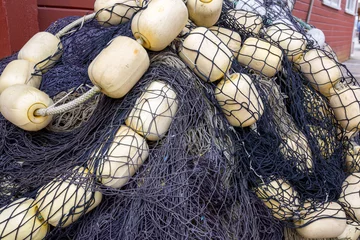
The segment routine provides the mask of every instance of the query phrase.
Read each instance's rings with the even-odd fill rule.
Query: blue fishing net
[[[48,127],[38,132],[29,132],[22,130],[0,116],[1,138],[0,153],[0,208],[0,215],[10,208],[5,219],[0,219],[0,225],[37,206],[36,213],[29,221],[41,222],[27,236],[32,237],[40,229],[47,229],[46,239],[284,239],[283,227],[297,228],[296,220],[309,220],[307,225],[317,219],[311,215],[315,210],[324,209],[328,202],[336,202],[348,208],[353,222],[357,222],[356,214],[350,209],[347,197],[342,197],[344,179],[350,174],[346,172],[345,159],[357,139],[346,136],[327,101],[288,58],[280,56],[282,68],[271,78],[252,68],[250,64],[241,64],[229,54],[228,73],[248,76],[249,94],[244,96],[248,103],[257,94],[260,102],[252,107],[250,103],[240,105],[251,113],[245,120],[235,119],[239,126],[232,126],[228,120],[240,109],[234,108],[226,113],[223,108],[227,101],[218,101],[226,89],[217,81],[210,81],[211,74],[199,74],[198,66],[190,67],[179,54],[186,50],[210,61],[213,71],[221,68],[214,57],[210,58],[200,50],[205,41],[215,42],[207,35],[210,30],[195,32],[196,26],[189,21],[188,28],[171,46],[160,52],[148,52],[151,61],[149,69],[125,97],[115,100],[101,94],[70,111],[56,116]],[[98,54],[118,35],[133,38],[130,22],[104,28],[93,18],[62,38],[61,59],[45,70],[40,88],[56,102],[64,103],[81,95],[93,86],[88,76],[88,67]],[[147,93],[155,99],[169,90],[149,91],[149,85],[158,80],[176,93],[177,112],[173,113],[170,128],[160,140],[139,144],[133,134],[131,144],[139,146],[135,154],[149,154],[140,167],[137,163],[128,164],[132,159],[128,156],[117,156],[112,153],[114,147],[129,147],[117,139],[132,134],[129,129],[124,136],[118,133],[133,109],[140,108],[138,100]],[[307,51],[315,48],[315,42],[306,35],[305,24],[292,16],[290,7],[282,1],[255,1],[251,4],[236,2],[224,1],[221,16],[216,25],[229,29],[239,34],[243,42],[252,37],[269,42],[280,49],[282,56],[288,54],[281,46],[262,31],[250,31],[246,23],[248,19],[261,17],[261,21],[249,28],[253,29],[279,25],[274,21],[281,19],[291,25],[307,39]],[[134,176],[126,177],[121,189],[105,185],[99,174],[103,170],[103,161],[110,155],[116,159],[127,158],[127,167],[137,166]],[[42,215],[45,210],[55,214],[61,212],[71,196],[81,200],[48,229],[45,223],[53,221],[51,216]],[[354,76],[328,51],[324,50],[325,55],[335,61],[341,72],[341,83],[356,84]],[[54,22],[46,31],[54,34],[77,18],[69,17]],[[20,223],[18,227],[0,229],[0,235],[21,233],[26,223]],[[183,41],[190,36],[202,38],[198,48],[190,49]],[[0,73],[17,55],[0,60]],[[256,56],[234,51],[253,62]],[[239,127],[254,117],[257,123]],[[26,205],[30,199],[36,199],[35,205]],[[91,209],[102,193],[101,202]],[[334,217],[339,211],[335,211],[326,217]],[[221,34],[218,27],[212,33]],[[215,54],[227,54],[222,49]],[[235,34],[229,34],[230,39],[235,39]],[[356,161],[351,168],[358,168]],[[357,181],[346,181],[351,185]],[[309,201],[311,206],[304,208]],[[269,60],[263,66],[270,65]]]

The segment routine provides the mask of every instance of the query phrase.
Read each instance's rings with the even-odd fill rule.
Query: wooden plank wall
[[[32,36],[38,32],[37,12],[36,1],[38,0],[22,0],[18,1],[10,0],[0,0],[0,59],[4,57],[8,56],[14,53],[20,49]]]
[[[339,10],[329,7],[323,4],[322,1],[315,0],[310,18],[310,23],[324,32],[326,38],[326,42],[331,46],[336,53],[340,62],[344,61],[350,58],[351,50],[355,16],[347,13],[345,11],[346,0],[341,0],[341,9]],[[306,20],[310,4],[310,0],[297,0],[294,9],[292,13],[303,20]]]
[[[93,11],[94,0],[56,0],[58,1],[50,0],[38,0],[38,13],[39,29],[44,30],[53,22],[61,18],[69,16],[83,16],[87,14],[92,13]]]
[[[4,2],[0,1],[0,22],[3,24],[0,24],[0,59],[4,57],[9,56],[11,53],[11,44],[10,40],[8,24],[7,13],[6,8]]]

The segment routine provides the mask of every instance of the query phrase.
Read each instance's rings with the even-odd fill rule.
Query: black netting
[[[10,238],[51,239],[301,239],[299,235],[315,238],[333,238],[341,234],[347,223],[356,227],[359,223],[359,141],[357,136],[360,114],[360,88],[355,79],[343,64],[339,63],[332,49],[307,33],[313,27],[292,16],[293,1],[223,1],[221,16],[216,25],[208,28],[197,26],[190,20],[178,38],[166,49],[160,52],[147,51],[150,58],[150,67],[132,89],[122,99],[113,99],[101,94],[72,110],[56,116],[48,127],[35,133],[22,130],[0,116],[1,137],[0,176],[0,236]],[[112,39],[119,36],[134,38],[131,29],[132,15],[147,7],[148,1],[129,1],[112,6],[100,6],[92,18],[61,37],[61,44],[53,55],[46,59],[50,64],[34,73],[33,77],[42,75],[41,90],[49,95],[56,104],[63,104],[85,93],[92,87],[87,68]],[[71,17],[54,22],[46,31],[55,34],[77,18]],[[0,72],[18,56],[16,54],[0,61]],[[334,231],[311,231],[332,224],[338,225]]]

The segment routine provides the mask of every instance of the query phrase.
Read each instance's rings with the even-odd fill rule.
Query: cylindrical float
[[[313,239],[315,238],[319,239],[328,238],[335,238],[341,234],[345,230],[346,226],[346,215],[341,205],[335,202],[328,202],[323,204],[317,203],[311,202],[313,203],[306,202],[303,208],[300,209],[300,219],[294,222],[297,227],[296,230],[302,237],[307,238]],[[318,206],[317,208],[313,209],[317,204]]]
[[[351,148],[346,156],[345,161],[346,159],[346,169],[348,173],[351,173],[360,172],[360,156],[359,149],[360,151],[360,146],[357,145],[352,147]]]
[[[143,75],[147,70],[150,64],[150,60],[146,51],[139,43],[128,37],[120,36],[113,39],[107,47],[101,51],[99,55],[93,60],[88,69],[88,75],[93,84],[99,87],[104,94],[112,98],[120,98],[127,94]]]
[[[178,102],[176,93],[169,84],[158,80],[155,80],[146,88],[141,96],[137,100],[134,107],[125,121],[126,125],[150,141],[155,141],[161,139],[167,132],[178,108]]]
[[[215,96],[227,119],[232,126],[237,126],[246,127],[251,125],[255,123],[261,116],[264,111],[264,106],[257,90],[250,77],[245,74],[235,73],[227,77],[226,77],[220,82],[215,90]]]
[[[96,0],[94,4],[94,11],[99,13],[96,14],[96,18],[99,23],[104,26],[112,26],[121,24],[129,21],[138,8],[135,0]]]
[[[62,53],[62,45],[60,39],[54,35],[48,32],[37,32],[22,48],[18,54],[18,59],[23,59],[35,63],[37,68],[41,70],[46,70],[46,68],[50,67],[55,64],[57,60],[61,57]]]
[[[330,90],[330,96],[329,101],[330,105],[334,112],[335,117],[340,124],[342,128],[346,129],[348,131],[355,131],[360,128],[360,87],[356,86],[343,86],[339,89],[336,87]]]
[[[358,240],[360,236],[359,224],[357,223],[351,222],[353,221],[348,221],[345,229],[342,234],[337,237],[337,239],[342,240]]]
[[[256,34],[258,34],[263,25],[263,19],[258,14],[251,12],[240,10],[230,10],[229,12],[228,10],[228,15],[232,17],[245,31],[250,32]]]
[[[332,135],[329,134],[328,130],[325,129],[319,126],[313,125],[308,125],[310,131],[313,136],[318,136],[316,137],[315,137],[317,144],[318,147],[320,151],[321,156],[325,159],[329,159],[334,152],[336,146],[335,141],[336,143],[336,138]]]
[[[34,69],[35,64],[29,61],[25,60],[15,60],[11,62],[10,62],[3,71],[0,77],[0,93],[6,89],[7,87],[18,84],[24,84],[37,88],[39,88],[42,78],[41,72],[40,71],[36,71],[35,67]]]
[[[313,42],[314,47],[317,47],[321,49],[324,47],[325,43],[325,35],[322,30],[321,30],[317,28],[313,28],[309,30],[306,35],[307,35],[308,39]]]
[[[339,201],[343,206],[347,214],[351,219],[355,221],[359,221],[360,219],[360,173],[352,173],[351,175],[346,178],[342,185],[342,191],[339,198]]]
[[[95,208],[101,201],[103,195],[99,192],[93,192],[92,188],[94,184],[88,170],[82,167],[75,167],[70,176],[59,176],[39,190],[36,197],[35,203],[44,219],[48,223],[53,226],[65,227],[76,221],[83,215]]]
[[[313,168],[313,161],[311,149],[310,149],[308,141],[306,137],[302,132],[298,131],[295,134],[295,130],[293,134],[283,138],[283,142],[280,145],[280,151],[284,157],[286,159],[293,160],[297,161],[294,163],[297,169],[302,172],[312,172]]]
[[[231,51],[227,47],[217,36],[208,29],[203,27],[198,27],[191,31],[184,41],[179,54],[180,58],[186,63],[188,67],[192,69],[197,76],[206,81],[210,81],[212,82],[223,78],[231,66],[233,55]]]
[[[324,51],[317,49],[312,49],[305,52],[302,57],[297,60],[295,65],[315,89],[325,96],[329,96],[330,89],[335,86],[338,81],[340,80],[341,76],[341,71],[337,63],[325,55]]]
[[[227,46],[229,50],[231,50],[235,58],[237,58],[238,55],[241,47],[241,38],[240,34],[231,30],[225,28],[214,26],[213,26],[209,28],[211,31],[213,33]]]
[[[34,204],[34,200],[29,198],[21,198],[7,205],[0,209],[0,239],[5,240],[21,240],[26,239],[39,240],[44,239],[48,231],[49,226],[42,218],[37,211],[37,208]]]
[[[305,36],[284,24],[278,24],[274,25],[271,25],[271,26],[267,28],[266,33],[267,37],[273,41],[278,43],[280,46],[285,52],[285,53],[290,61],[296,61],[303,53],[306,47],[307,43]]]
[[[98,152],[90,161],[90,166],[100,180],[103,185],[114,188],[120,188],[125,185],[140,167],[149,155],[149,149],[145,139],[128,127],[122,124],[121,126],[115,135],[110,146],[106,152],[102,155]],[[96,164],[97,159],[101,159]]]
[[[280,178],[272,181],[268,183],[264,183],[259,186],[255,191],[256,194],[271,211],[274,217],[280,220],[286,220],[292,218],[299,207],[299,195],[297,191],[286,181]]]
[[[263,18],[266,14],[266,9],[263,2],[255,0],[238,0],[235,7],[236,10],[242,10],[256,13],[262,16]]]
[[[281,67],[281,63],[283,55],[281,50],[277,47],[264,40],[252,37],[248,37],[245,41],[241,49],[237,59],[240,64],[244,66],[247,66],[256,71],[268,77],[272,77],[279,71]]]
[[[46,108],[54,104],[53,103],[52,99],[45,93],[36,88],[27,85],[19,84],[18,85],[14,85],[7,88],[1,93],[0,98],[0,110],[3,116],[9,121],[15,125],[25,130],[30,131],[37,131],[42,129],[46,127],[52,120],[52,116],[36,116],[35,111],[41,108]]]
[[[154,51],[160,51],[166,48],[182,31],[187,23],[188,17],[188,12],[186,7],[182,0],[151,0],[146,8],[146,9],[139,11],[134,17],[131,24],[131,29],[134,37],[140,41],[145,48]]]
[[[223,0],[187,0],[186,6],[187,6],[189,14],[189,18],[199,27],[210,27],[214,25],[215,25],[219,18],[221,13],[223,2]]]

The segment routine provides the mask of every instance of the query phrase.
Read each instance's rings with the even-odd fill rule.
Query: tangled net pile
[[[216,27],[199,29],[190,20],[183,32],[164,50],[157,52],[148,51],[151,65],[135,86],[123,98],[115,99],[100,94],[76,108],[55,116],[47,128],[36,132],[25,131],[15,126],[1,115],[0,198],[0,236],[15,240],[25,228],[31,231],[22,238],[34,239],[35,233],[45,232],[47,239],[280,239],[298,236],[284,232],[284,228],[297,229],[303,236],[316,224],[338,224],[338,228],[349,226],[357,227],[360,223],[360,205],[353,199],[359,194],[360,170],[357,132],[360,115],[352,115],[359,107],[358,83],[345,66],[338,62],[334,53],[325,43],[325,48],[308,34],[310,26],[290,15],[294,2],[288,1],[255,0],[248,3],[224,1]],[[90,89],[92,84],[88,75],[89,66],[110,41],[119,36],[133,37],[130,21],[114,26],[101,26],[95,17],[63,36],[58,50],[63,55],[43,72],[40,89],[56,102],[63,103],[72,100]],[[153,99],[170,94],[177,96],[167,101],[168,110],[156,113],[164,119],[171,118],[171,124],[165,135],[154,141],[141,141],[127,125],[141,125],[141,119],[129,124],[129,117]],[[114,182],[103,172],[117,169],[106,170],[105,160],[127,163],[118,167],[130,171],[132,176],[121,179],[121,188],[114,187]],[[42,219],[40,226],[31,223],[36,219],[25,221],[18,220],[19,228],[12,228],[7,222],[35,207],[30,199],[36,199]],[[331,91],[329,85],[316,83],[316,75],[331,79],[332,69],[339,69],[335,84],[338,89]],[[300,61],[292,59],[302,53],[286,49],[289,39],[306,41]],[[55,34],[78,18],[68,17],[55,22],[46,31]],[[343,99],[340,94],[349,90],[354,101],[335,105]],[[0,74],[9,63],[17,58],[16,54],[0,61]],[[299,34],[279,37],[279,32],[291,32],[282,26],[289,26]],[[237,50],[224,47],[232,41],[243,46]],[[77,206],[68,206],[69,198],[79,198]],[[338,112],[352,106],[354,111],[345,111],[341,119]],[[116,148],[128,149],[125,155],[118,155]],[[208,73],[201,68],[201,61],[210,66]],[[129,11],[139,11],[148,7],[131,7]],[[161,89],[150,89],[155,80]],[[200,39],[196,45],[188,44],[192,39]],[[152,130],[164,127],[154,122]],[[221,27],[230,30],[228,35],[221,32]],[[155,132],[142,132],[142,136],[150,136]],[[132,162],[136,155],[144,162]],[[115,7],[103,11],[114,14]],[[205,53],[215,45],[215,53]],[[142,103],[138,101],[145,96],[149,97]],[[126,11],[122,17],[131,19]],[[268,45],[271,53],[264,54]],[[41,214],[46,207],[48,216]],[[137,132],[146,131],[137,126]],[[226,35],[227,43],[220,35]],[[102,25],[113,25],[107,21]],[[52,219],[59,215],[61,220]],[[218,62],[222,58],[226,64]]]

